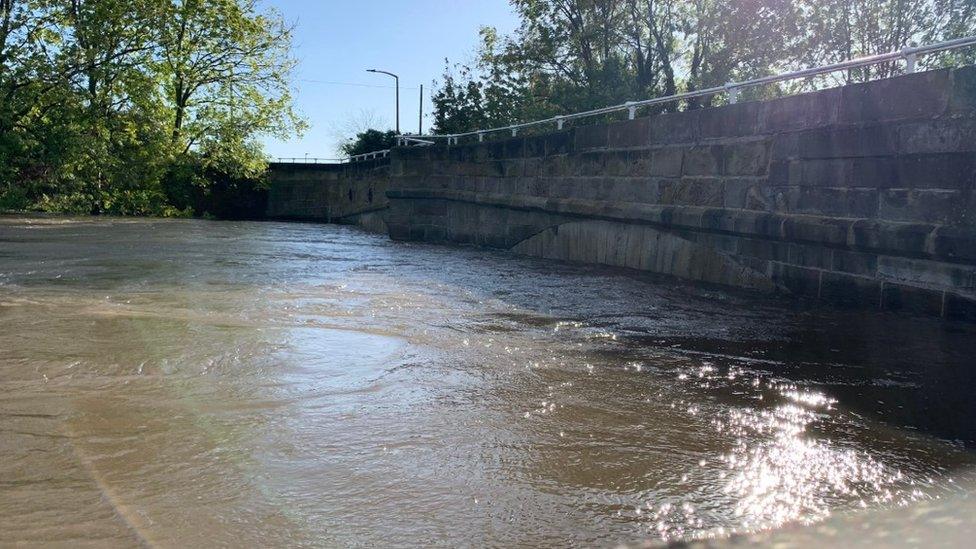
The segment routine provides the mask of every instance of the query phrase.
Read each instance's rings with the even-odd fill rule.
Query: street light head
[[[367,72],[384,74],[390,76],[394,78],[396,82],[396,134],[399,135],[400,133],[399,118],[399,79],[398,75],[388,71],[376,69],[366,69]]]
[[[384,74],[395,78],[398,80],[398,75],[388,71],[372,68],[374,69],[366,69],[366,72],[376,73],[380,74]]]

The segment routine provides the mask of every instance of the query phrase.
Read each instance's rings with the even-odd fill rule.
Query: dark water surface
[[[609,545],[646,539],[680,540],[742,532],[957,495],[973,469],[976,334],[971,327],[887,315],[799,310],[795,305],[619,271],[552,263],[495,252],[400,243],[339,226],[273,223],[0,217],[0,545],[20,541],[173,547],[226,545],[403,546]]]

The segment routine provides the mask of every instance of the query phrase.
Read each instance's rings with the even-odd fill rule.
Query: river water
[[[493,546],[608,545],[646,540],[717,538],[873,509],[909,506],[958,494],[976,466],[974,408],[976,338],[971,327],[872,313],[809,310],[795,304],[618,270],[555,263],[483,250],[399,243],[349,227],[283,223],[0,217],[0,541],[130,546]]]

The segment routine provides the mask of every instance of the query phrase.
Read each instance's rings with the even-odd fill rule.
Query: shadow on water
[[[858,312],[822,308],[797,311],[790,315],[790,324],[783,338],[767,341],[675,337],[662,340],[646,337],[634,337],[638,344],[664,344],[711,354],[760,358],[765,362],[760,367],[794,381],[820,386],[844,407],[894,426],[914,429],[945,439],[962,442],[968,447],[976,447],[976,400],[971,398],[976,383],[976,326],[869,311]]]
[[[818,387],[851,412],[899,428],[906,428],[976,449],[976,400],[971,397],[976,384],[976,325],[892,312],[850,310],[782,296],[771,296],[612,267],[585,265],[528,258],[503,252],[428,246],[435,256],[448,250],[467,255],[469,273],[459,273],[448,267],[428,273],[448,284],[466,284],[466,278],[477,276],[482,291],[518,307],[519,313],[495,315],[496,319],[544,327],[575,323],[612,332],[625,346],[646,351],[660,349],[672,353],[729,359],[790,381]],[[511,262],[518,262],[525,271],[515,280],[507,271]],[[490,330],[505,331],[503,322],[490,326]]]

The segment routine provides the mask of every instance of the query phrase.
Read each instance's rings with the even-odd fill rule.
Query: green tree
[[[287,82],[294,62],[290,57],[290,30],[276,11],[259,9],[253,0],[0,0],[0,205],[75,212],[169,215],[176,203],[182,212],[214,181],[257,179],[265,166],[258,135],[286,136],[304,129],[304,122],[292,111]]]
[[[76,115],[78,128],[84,138],[85,148],[78,163],[71,166],[71,176],[82,184],[82,193],[92,200],[91,210],[115,213],[154,213],[146,204],[161,203],[165,198],[159,181],[171,156],[165,134],[155,122],[164,114],[159,87],[155,85],[154,48],[159,38],[156,23],[161,5],[157,0],[70,0],[66,18],[67,29],[72,39],[64,53],[77,60],[79,71],[68,83],[80,104]]]
[[[276,11],[259,12],[255,0],[169,0],[160,23],[163,33],[160,48],[160,77],[165,87],[167,104],[171,111],[171,138],[180,155],[198,150],[208,166],[240,176],[255,175],[264,170],[264,162],[254,138],[260,133],[285,137],[304,128],[304,123],[292,109],[288,78],[296,62],[290,56],[291,30]]]
[[[973,34],[976,30],[976,3],[971,0],[878,0],[864,1],[842,0],[826,0],[822,2],[809,2],[804,5],[809,11],[804,21],[809,25],[800,51],[804,63],[810,65],[835,62],[850,58],[899,50],[905,47],[941,41]],[[902,62],[889,62],[847,72],[842,76],[841,81],[863,81],[897,75],[902,69]],[[971,62],[975,59],[971,51],[922,57],[918,60],[921,67],[937,66],[944,59],[961,57]],[[831,83],[836,83],[838,79],[827,79]]]
[[[565,114],[647,98],[719,86],[725,83],[973,34],[976,30],[974,0],[509,0],[521,22],[514,34],[497,38],[492,31],[482,31],[482,46],[476,62],[449,70],[433,95],[435,130],[448,134]],[[813,78],[802,82],[748,90],[747,97],[773,96],[792,89],[810,89],[847,81],[896,75],[903,70],[903,63],[895,62],[848,72],[838,78]],[[927,57],[919,63],[926,67],[975,54],[971,52]],[[680,105],[674,103],[661,109],[692,108],[710,104],[714,98],[703,98]]]
[[[56,53],[60,36],[57,31],[58,12],[52,4],[35,0],[0,0],[0,192],[23,196],[32,194],[35,186],[46,179],[51,163],[57,159],[47,157],[54,149],[44,149],[45,142],[58,141],[48,125],[35,122],[42,118],[53,108],[70,100],[63,92],[64,77],[76,70],[74,66],[59,66],[65,59]]]
[[[393,130],[383,131],[372,129],[368,129],[357,134],[355,138],[341,145],[340,149],[342,153],[348,156],[352,156],[392,148],[396,140],[396,132]]]

